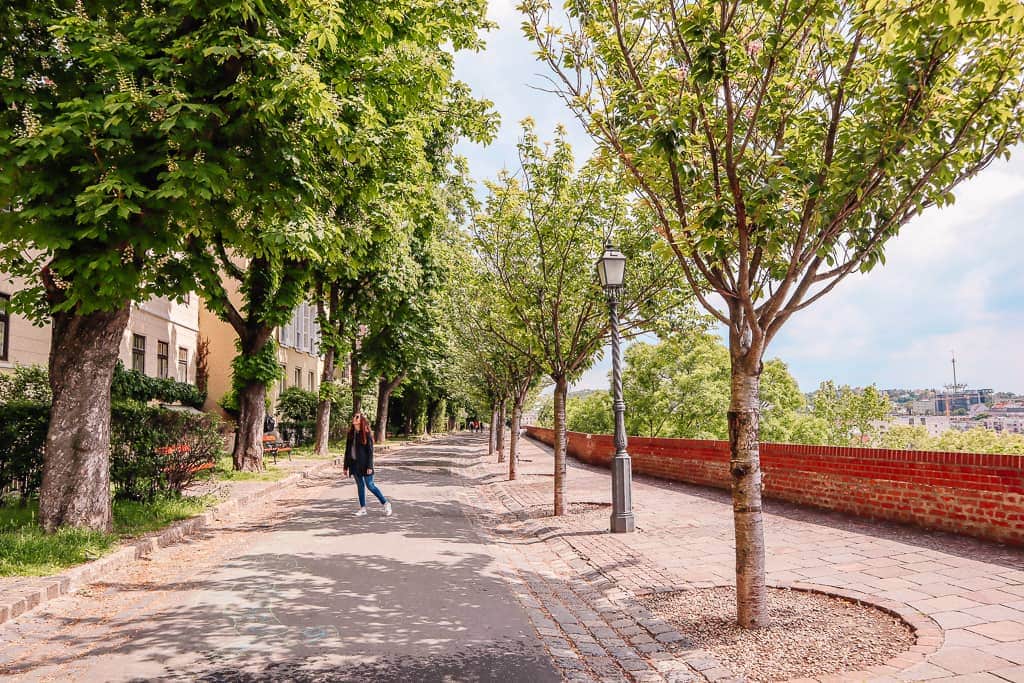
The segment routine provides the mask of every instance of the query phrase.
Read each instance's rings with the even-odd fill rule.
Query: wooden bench
[[[262,437],[264,454],[270,454],[274,459],[276,465],[278,455],[283,454],[287,454],[290,461],[292,459],[291,455],[292,447],[286,442],[277,441],[273,435],[267,434]]]

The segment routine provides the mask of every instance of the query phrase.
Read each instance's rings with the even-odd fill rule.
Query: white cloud
[[[1018,218],[1024,210],[1024,160],[1018,158],[991,168],[959,188],[955,205],[941,210],[930,210],[910,223],[887,249],[887,264],[866,275],[853,276],[816,304],[795,316],[781,333],[770,353],[786,359],[805,388],[829,377],[853,384],[878,383],[883,386],[940,386],[951,381],[949,350],[956,349],[964,367],[975,367],[970,384],[1024,392],[1024,371],[1017,350],[1024,326],[1024,300],[1007,295],[1024,289],[1024,267]]]

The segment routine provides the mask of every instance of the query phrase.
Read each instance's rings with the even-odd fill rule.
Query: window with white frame
[[[290,319],[289,322],[282,326],[280,330],[280,342],[282,346],[291,346],[293,334],[293,325]]]
[[[187,348],[180,347],[178,348],[177,373],[177,378],[179,382],[188,383],[188,375],[189,353]]]
[[[279,336],[281,345],[291,347],[310,354],[317,354],[320,336],[315,305],[304,302],[297,306],[290,321],[281,327]]]
[[[315,319],[314,308],[308,304],[304,304],[304,319],[306,335],[306,346],[303,348],[309,353],[313,353],[314,343],[314,329]]]

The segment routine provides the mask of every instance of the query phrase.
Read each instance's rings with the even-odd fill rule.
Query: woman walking
[[[360,508],[354,514],[359,517],[367,514],[365,489],[369,489],[384,507],[384,515],[389,517],[392,513],[391,504],[383,495],[374,483],[373,438],[371,427],[366,417],[361,412],[354,415],[346,440],[345,455],[343,464],[345,476],[353,475],[356,481]]]

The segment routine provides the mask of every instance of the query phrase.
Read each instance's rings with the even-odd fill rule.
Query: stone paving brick
[[[1024,683],[1024,667],[1020,666],[1017,666],[1004,669],[997,669],[991,673],[1012,683]]]
[[[982,651],[999,656],[1018,665],[1024,665],[1024,640],[1012,642],[1000,643],[979,647]]]
[[[979,603],[957,595],[949,595],[909,603],[912,607],[926,614],[933,614],[951,611],[963,611],[967,609],[980,606]]]
[[[576,643],[576,648],[583,656],[603,656],[607,654],[604,648],[596,643],[592,642],[583,642],[581,643]]]
[[[949,678],[953,675],[951,671],[942,668],[934,664],[927,662],[923,662],[905,670],[896,676],[898,680],[907,681],[927,681],[937,679]]]
[[[944,644],[948,646],[959,647],[979,647],[987,645],[991,645],[997,642],[985,636],[973,632],[966,629],[951,629],[944,632]]]
[[[943,629],[955,629],[968,627],[983,623],[985,619],[963,612],[955,611],[935,613],[930,615]]]
[[[1024,612],[1024,576],[1021,551],[969,539],[846,517],[771,501],[766,523],[769,581],[779,584],[805,582],[858,592],[878,604],[894,605],[908,615],[917,615],[920,638],[909,654],[893,660],[906,670],[878,666],[873,674],[877,680],[926,680],[973,675],[1024,665],[1024,632],[1013,611]],[[510,523],[534,539],[517,550],[531,552],[531,570],[566,579],[546,595],[531,590],[542,604],[558,603],[571,615],[551,613],[559,627],[576,625],[584,629],[616,661],[642,660],[666,676],[677,673],[680,680],[727,680],[734,677],[712,657],[702,657],[684,641],[659,643],[680,636],[632,602],[633,594],[727,584],[733,581],[731,511],[728,493],[635,476],[634,501],[640,533],[608,535],[606,511]],[[486,506],[519,520],[525,510],[550,509],[550,479],[529,474],[551,471],[550,452],[525,440],[520,481],[507,482],[498,477],[474,488],[496,504]],[[607,501],[607,471],[569,461],[569,500]],[[483,472],[498,472],[491,463],[481,463]],[[948,643],[943,647],[943,628],[949,630]],[[864,680],[851,674],[835,680]],[[686,667],[674,671],[666,662]]]
[[[1012,621],[1000,621],[976,625],[967,629],[997,641],[1004,642],[1011,642],[1020,640],[1024,640],[1024,622]]]
[[[929,662],[942,668],[946,669],[955,674],[965,674],[978,673],[1007,667],[1011,664],[1003,659],[971,648],[955,647],[947,647],[928,658]]]
[[[1024,612],[1012,608],[1001,604],[988,604],[977,607],[963,610],[965,613],[982,618],[986,621],[1000,621],[1007,620],[1016,621],[1024,623]]]
[[[687,672],[683,671],[671,671],[666,674],[666,680],[669,683],[691,683],[695,680],[694,676]]]

